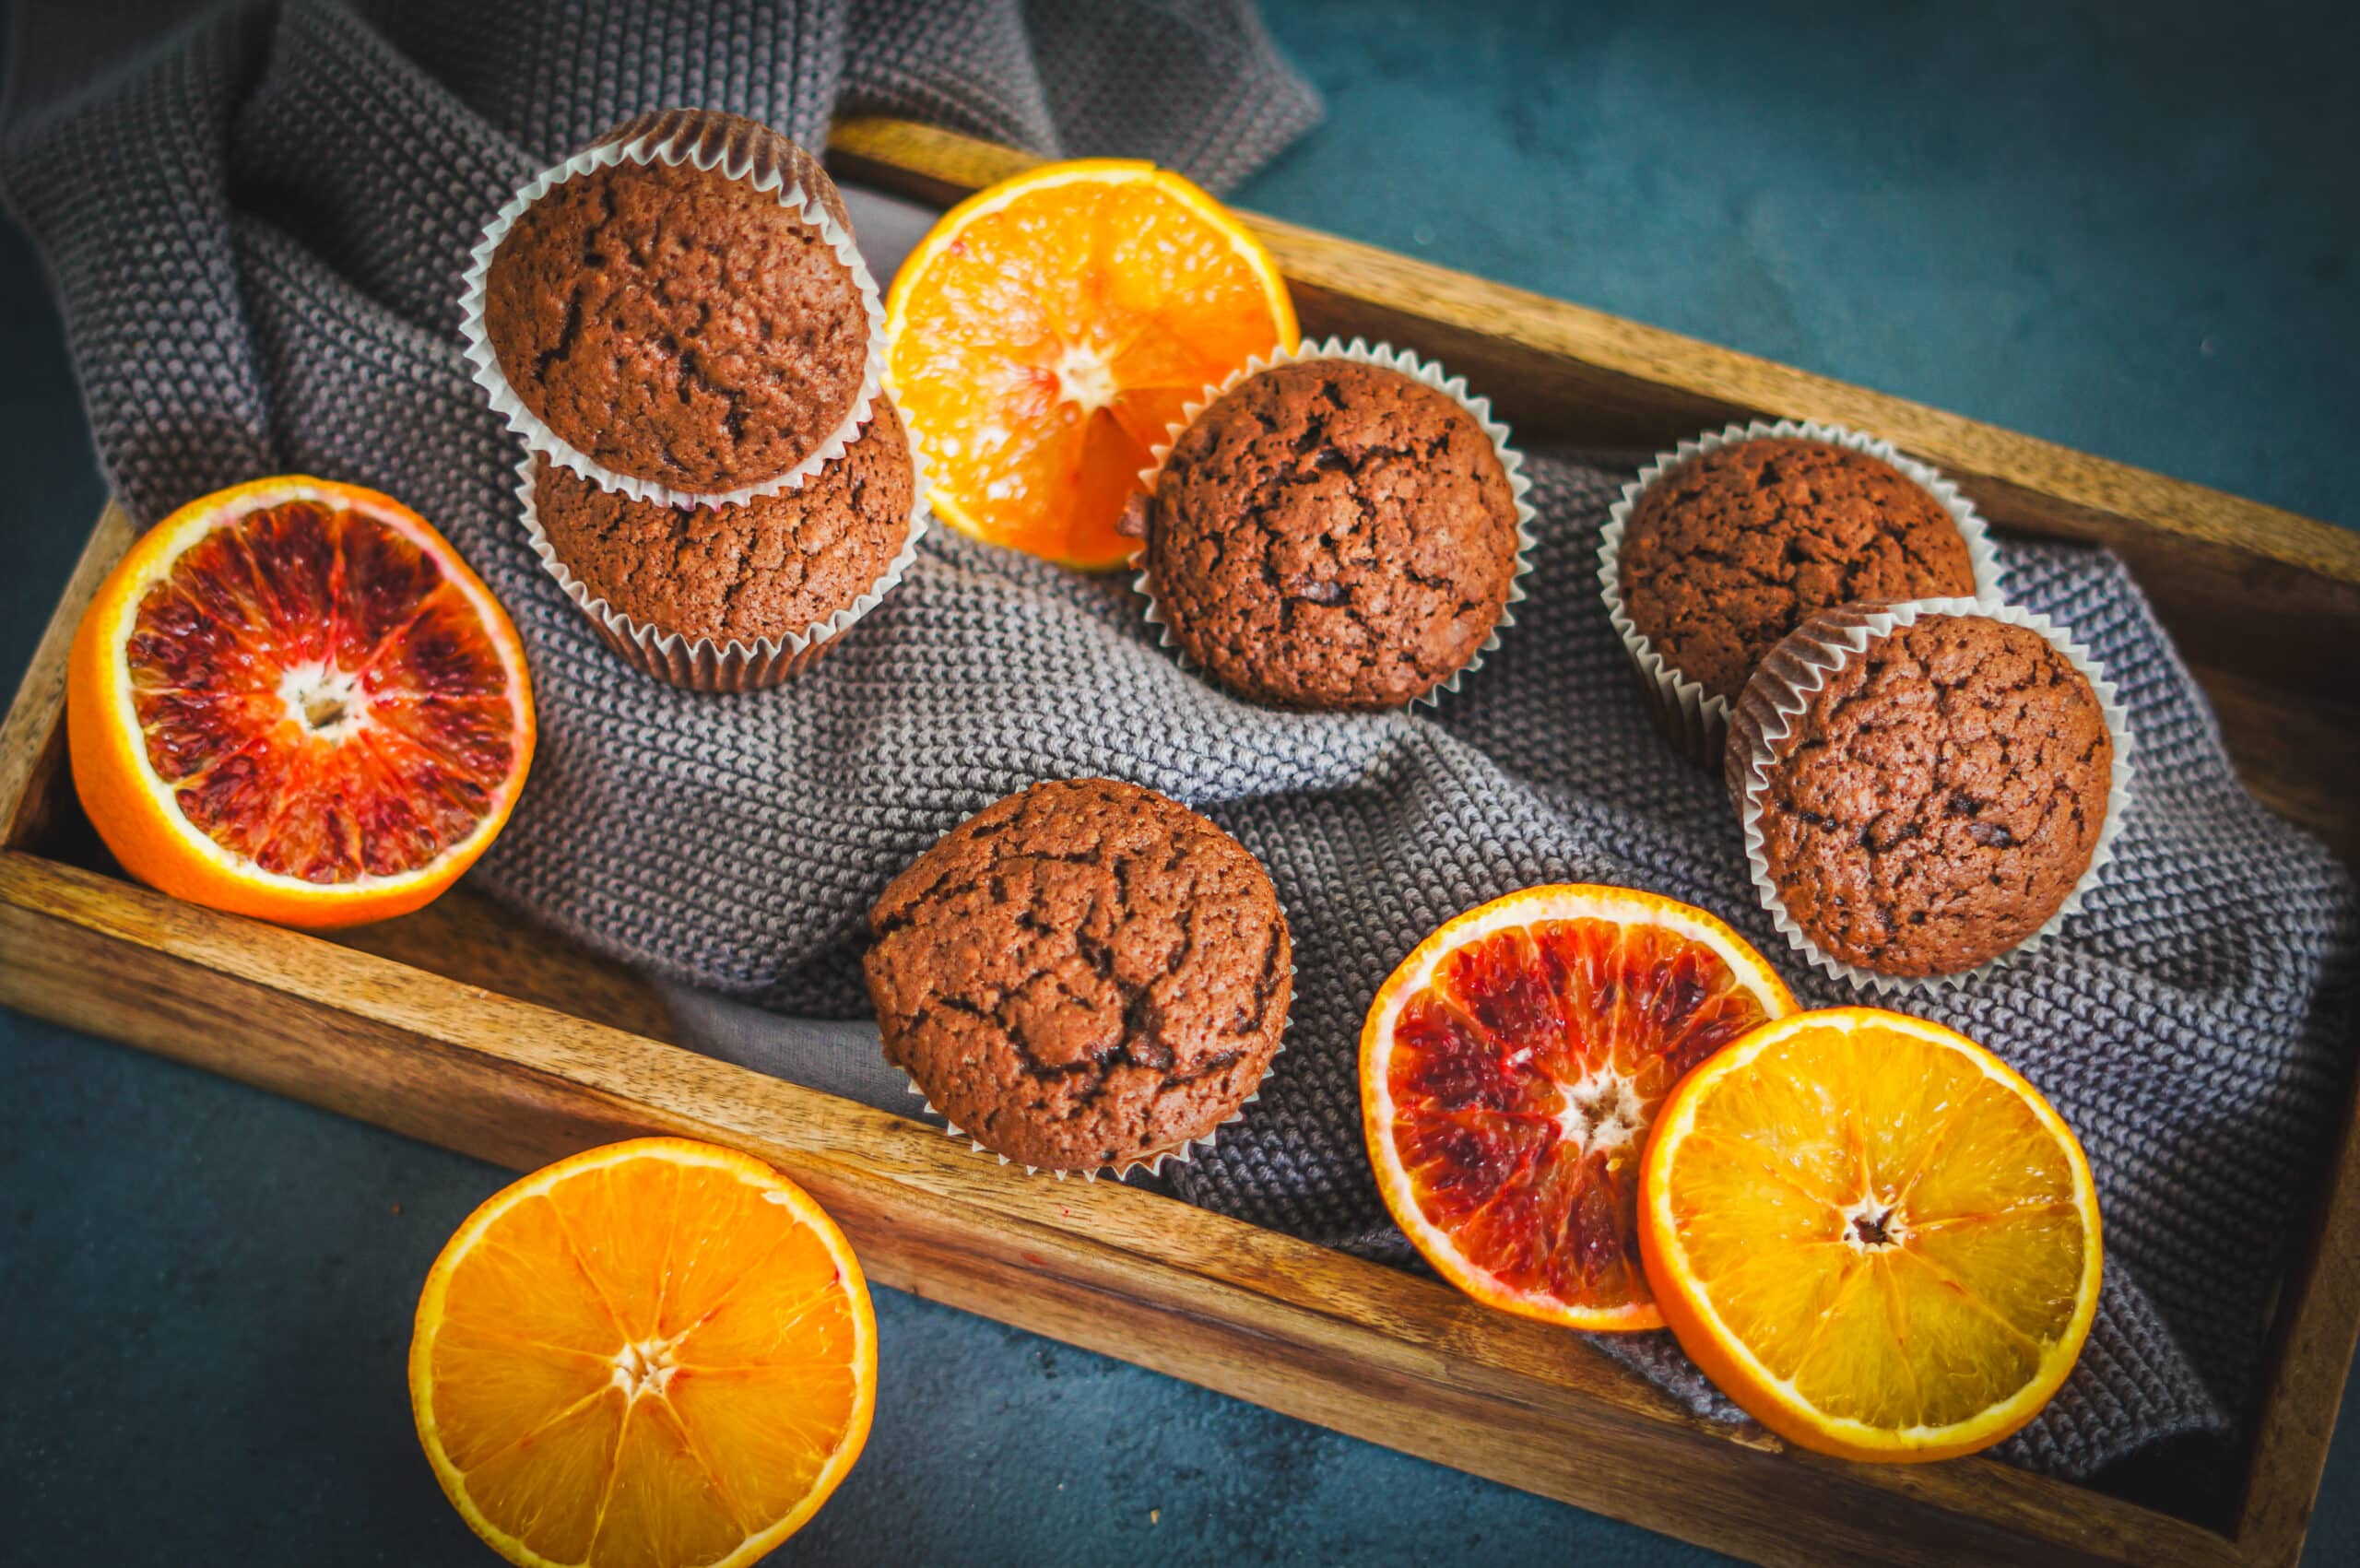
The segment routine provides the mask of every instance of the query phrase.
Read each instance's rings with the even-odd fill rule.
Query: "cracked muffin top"
[[[682,509],[608,492],[568,469],[535,457],[535,502],[537,520],[558,556],[592,594],[643,624],[693,638],[748,643],[801,633],[853,603],[882,576],[906,538],[913,504],[914,477],[905,430],[889,402],[879,397],[874,416],[844,454],[796,489],[732,505]]]
[[[1471,661],[1500,619],[1516,568],[1515,496],[1498,452],[1472,416],[1452,398],[1399,371],[1354,361],[1317,359],[1281,365],[1246,379],[1203,411],[1174,444],[1150,501],[1140,497],[1150,584],[1174,637],[1186,654],[1242,697],[1288,709],[1397,708],[1432,690]]]
[[[2088,868],[2107,811],[2114,747],[2091,682],[2046,638],[2027,628],[1978,616],[1928,616],[1875,641],[1832,675],[1795,719],[1761,787],[1762,854],[1788,914],[1829,956],[1885,974],[1914,977],[1962,973],[2011,950],[2051,919]],[[1732,749],[1754,744],[1744,709]]]
[[[853,411],[866,374],[869,324],[856,279],[816,230],[750,181],[692,166],[623,161],[559,183],[520,215],[491,257],[485,282],[484,329],[505,378],[520,400],[568,443],[612,471],[690,492],[721,492],[773,479],[810,456]],[[701,116],[756,152],[758,169],[776,163],[843,222],[841,199],[817,161],[789,140],[750,122]],[[609,140],[636,136],[650,120],[620,127]]]
[[[1065,1172],[1120,1166],[1178,1149],[1227,1121],[1256,1089],[1279,1045],[1292,995],[1292,952],[1287,925],[1269,878],[1250,852],[1214,823],[1159,794],[1123,782],[1092,779],[1041,783],[990,806],[945,835],[889,885],[869,914],[873,940],[864,966],[889,1062],[907,1073],[952,1125],[996,1152],[1030,1166]]]
[[[1802,439],[1769,438],[1734,442],[1701,454],[1653,481],[1632,508],[1620,552],[1620,581],[1626,614],[1669,665],[1715,695],[1734,702],[1763,654],[1815,610],[1847,603],[1973,595],[1976,586],[1966,544],[1951,514],[1935,497],[1885,461],[1842,446]]]

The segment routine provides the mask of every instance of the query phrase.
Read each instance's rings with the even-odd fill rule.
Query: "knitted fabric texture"
[[[1653,733],[1595,586],[1597,533],[1624,472],[1537,456],[1537,566],[1503,647],[1440,711],[1376,715],[1277,714],[1233,701],[1156,649],[1127,589],[934,532],[906,583],[809,674],[774,691],[714,700],[647,681],[609,654],[527,548],[514,513],[516,449],[466,374],[456,331],[458,280],[485,219],[535,170],[631,113],[680,103],[747,112],[817,146],[836,110],[896,110],[1050,152],[1134,152],[1226,187],[1313,122],[1317,102],[1277,58],[1243,0],[662,4],[392,0],[369,7],[313,2],[236,9],[186,31],[88,89],[52,100],[8,134],[0,174],[58,280],[100,453],[115,492],[144,522],[206,490],[266,472],[311,471],[387,489],[442,526],[512,610],[536,673],[541,746],[525,803],[475,878],[553,926],[659,975],[814,1018],[859,1018],[865,910],[895,871],[966,814],[1040,777],[1106,774],[1150,785],[1206,810],[1265,861],[1288,907],[1301,967],[1291,1036],[1258,1103],[1171,1181],[1186,1199],[1370,1256],[1411,1261],[1378,1200],[1361,1140],[1355,1055],[1363,1008],[1390,967],[1446,916],[1518,886],[1563,878],[1634,884],[1713,909],[1764,949],[1811,1005],[1854,1001],[1777,943],[1750,889],[1732,813],[1717,780],[1679,761]],[[1991,1046],[2044,1089],[2086,1143],[2105,1202],[2108,1271],[2095,1331],[2066,1391],[2004,1452],[2022,1463],[2072,1475],[2246,1407],[2284,1247],[2313,1189],[2342,1072],[2332,1023],[2351,999],[2354,890],[2323,849],[2258,807],[2236,783],[2211,713],[2122,568],[2103,553],[2022,545],[2006,550],[2012,590],[2088,643],[2119,685],[2138,735],[2135,801],[2116,867],[2059,941],[1969,987],[1908,1002]],[[1696,1409],[1733,1416],[1662,1335],[1605,1344]]]

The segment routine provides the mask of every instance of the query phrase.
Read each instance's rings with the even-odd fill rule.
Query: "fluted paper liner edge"
[[[596,144],[538,173],[516,192],[494,217],[472,252],[460,295],[461,332],[472,379],[484,390],[493,409],[532,449],[612,493],[685,509],[734,504],[797,489],[843,454],[871,418],[874,402],[882,395],[885,336],[882,295],[849,232],[799,182],[788,182],[778,168],[754,174],[752,164],[720,141],[699,146],[689,124],[676,124],[667,133],[655,129],[629,139]],[[610,469],[566,442],[522,402],[502,371],[484,324],[485,288],[492,256],[519,217],[555,186],[625,161],[692,166],[777,192],[781,204],[818,233],[856,281],[868,328],[862,384],[842,422],[796,466],[766,480],[720,492],[680,490]]]
[[[878,577],[851,603],[801,632],[755,640],[692,638],[647,624],[616,608],[571,571],[549,538],[537,517],[536,466],[543,454],[528,451],[518,466],[520,517],[530,548],[569,599],[591,621],[609,646],[641,672],[678,687],[711,693],[738,693],[773,686],[816,663],[850,627],[868,613],[901,582],[914,562],[930,520],[922,444],[915,431],[903,423],[912,473],[912,502],[903,542]]]
[[[1400,372],[1451,398],[1473,418],[1497,453],[1510,485],[1516,518],[1516,564],[1502,613],[1469,661],[1445,679],[1403,706],[1438,707],[1442,691],[1457,692],[1465,677],[1481,668],[1487,654],[1500,647],[1502,631],[1515,624],[1514,605],[1527,598],[1521,581],[1532,571],[1534,509],[1526,499],[1532,484],[1507,426],[1493,418],[1488,398],[1471,394],[1463,377],[1449,376],[1439,363],[1386,343],[1332,337],[1322,340],[1304,339],[1295,348],[1251,357],[1244,365],[1184,406],[1180,418],[1168,427],[1164,441],[1150,451],[1150,465],[1140,472],[1140,483],[1151,497],[1169,454],[1184,431],[1208,407],[1246,380],[1284,364],[1338,359]],[[1152,589],[1144,540],[1129,558],[1134,590],[1145,600],[1145,619],[1158,631],[1159,645],[1172,650],[1184,669],[1201,668],[1179,647]]]
[[[1624,488],[1611,510],[1600,537],[1599,578],[1611,621],[1642,682],[1651,706],[1676,746],[1692,760],[1711,768],[1719,768],[1733,704],[1675,669],[1632,620],[1622,599],[1618,555],[1632,513],[1641,495],[1664,476],[1717,449],[1745,441],[1767,439],[1799,440],[1842,447],[1885,462],[1929,493],[1949,513],[1966,545],[1976,598],[1992,602],[2002,597],[2004,573],[1984,520],[1952,481],[1936,469],[1902,454],[1888,442],[1840,426],[1814,421],[1756,419],[1684,440],[1672,449],[1657,454]]]
[[[1963,984],[2036,950],[2079,910],[2110,865],[2130,803],[2135,741],[2117,689],[2090,652],[2048,616],[1988,598],[1935,598],[1873,607],[1842,607],[1815,613],[1764,657],[1740,699],[1724,762],[1724,780],[1739,815],[1750,876],[1762,906],[1791,947],[1823,974],[1886,995]],[[2113,760],[2105,816],[2088,867],[2051,917],[2015,947],[1975,968],[1943,975],[1894,977],[1846,962],[1821,949],[1788,914],[1767,867],[1761,822],[1763,792],[1777,745],[1791,735],[1791,724],[1828,678],[1875,641],[1929,616],[1978,616],[2031,629],[2048,642],[2091,683],[2112,744]]]

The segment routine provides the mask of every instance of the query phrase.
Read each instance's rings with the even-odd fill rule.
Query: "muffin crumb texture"
[[[1699,455],[1649,484],[1632,509],[1620,552],[1620,583],[1626,613],[1668,665],[1711,693],[1734,702],[1761,657],[1811,614],[1841,604],[1973,595],[1976,583],[1965,542],[1950,513],[1929,492],[1879,458],[1836,445],[1800,439],[1767,438],[1732,442]]]
[[[556,186],[520,215],[494,254],[486,277],[484,328],[511,388],[558,436],[608,469],[690,492],[723,491],[775,478],[814,453],[854,410],[867,369],[868,322],[856,279],[819,234],[768,191],[692,166],[624,162],[601,168]]]
[[[1162,471],[1147,525],[1149,575],[1165,619],[1183,652],[1239,695],[1280,707],[1333,709],[1395,708],[1431,691],[1472,660],[1501,618],[1515,573],[1518,544],[1513,490],[1497,451],[1471,415],[1450,397],[1398,371],[1353,361],[1327,360],[1284,364],[1245,380],[1200,414],[1176,442]]]
[[[1083,780],[1044,783],[994,804],[945,835],[889,886],[870,913],[873,942],[864,963],[889,1062],[907,1072],[951,1123],[994,1151],[1032,1167],[1084,1172],[1175,1149],[1229,1119],[1257,1086],[1278,1045],[1292,995],[1292,949],[1271,881],[1253,855],[1217,825],[1164,796],[1123,782]]]
[[[732,505],[687,509],[630,500],[544,460],[536,460],[536,513],[557,555],[596,596],[643,624],[691,638],[749,643],[806,632],[874,587],[905,541],[914,502],[914,477],[905,432],[891,405],[879,398],[870,421],[842,459],[825,467],[799,489]]]
[[[2107,808],[2114,750],[2095,693],[2079,669],[2036,631],[1982,617],[1926,617],[1872,643],[1813,693],[1761,784],[1763,855],[1787,912],[1818,947],[1838,960],[1892,976],[1926,976],[1965,972],[2014,948],[2053,917],[2089,867]]]

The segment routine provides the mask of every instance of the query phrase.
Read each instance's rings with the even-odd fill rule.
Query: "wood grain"
[[[1401,1449],[1767,1562],[2234,1562],[2231,1543],[2193,1525],[1985,1459],[1913,1469],[1851,1466],[1792,1452],[1763,1433],[1733,1441],[1565,1334],[1486,1311],[1437,1282],[1390,1270],[1117,1184],[1056,1183],[978,1158],[928,1127],[621,1032],[277,928],[197,908],[16,851],[0,855],[0,1001],[499,1162],[526,1167],[614,1137],[661,1131],[729,1143],[773,1161],[807,1185],[844,1226],[874,1278]],[[112,984],[79,983],[102,964]]]
[[[2271,1369],[2260,1407],[2236,1539],[2242,1553],[2256,1562],[2292,1563],[2299,1562],[2360,1336],[2360,1080],[2350,1091],[2320,1201],[2294,1270],[2267,1360]],[[2360,1020],[2346,1020],[2347,1043],[2360,1046]]]
[[[1479,388],[1506,410],[1558,434],[1592,412],[1608,421],[1587,431],[1644,445],[1730,415],[1825,419],[1872,430],[1949,471],[1984,483],[1996,512],[2027,528],[2083,537],[2102,529],[2177,535],[2360,586],[2360,538],[2314,520],[1728,348],[1271,218],[1244,214],[1294,285],[1314,293],[1302,306],[1307,330],[1367,334],[1386,322],[1454,330],[1523,353],[1516,363],[1547,378],[1536,387],[1511,377]],[[832,129],[829,160],[859,181],[940,204],[1033,166],[1030,154],[898,119],[853,119]]]
[[[2240,772],[2270,803],[2323,837],[2348,863],[2360,855],[2360,835],[2348,783],[2360,760],[2360,703],[2348,673],[2360,666],[2360,533],[1609,314],[1249,213],[1243,215],[1286,272],[1306,333],[1383,337],[1437,358],[1491,400],[1528,442],[1659,450],[1701,430],[1752,417],[1830,421],[1873,432],[1946,472],[2002,530],[2106,545],[2124,559],[2224,715]],[[858,119],[835,126],[829,157],[846,177],[931,202],[945,202],[1032,166],[1030,155],[905,121]],[[2275,695],[2263,712],[2240,711],[2263,688]]]
[[[641,975],[536,924],[515,911],[464,883],[416,913],[375,925],[326,934],[324,939],[446,978],[480,991],[526,1001],[655,1041],[673,1042],[678,1037],[660,993]]]
[[[1002,1170],[922,1126],[678,1050],[656,992],[613,965],[463,889],[407,919],[324,940],[197,909],[32,850],[80,842],[61,730],[65,654],[81,609],[132,534],[112,508],[75,572],[0,736],[0,1001],[503,1163],[525,1166],[631,1132],[667,1131],[729,1142],[780,1163],[838,1214],[877,1279],[1422,1456],[1766,1562],[2293,1562],[2297,1560],[2360,1319],[2360,1126],[2347,1121],[2310,1244],[2287,1285],[2235,1539],[2118,1499],[1978,1459],[1907,1469],[1846,1466],[1708,1425],[1571,1338],[1480,1308],[1445,1288],[1114,1184],[1056,1184]],[[2026,532],[2106,542],[2128,559],[2218,705],[2225,737],[2258,795],[2351,853],[2360,811],[2360,710],[2346,684],[2360,645],[2360,543],[2316,523],[1875,394],[1289,226],[1254,219],[1288,270],[1311,329],[1387,336],[1437,355],[1494,395],[1529,437],[1650,448],[1742,413],[1830,419],[1877,431],[1961,477],[1995,522]],[[840,127],[832,157],[848,174],[939,201],[1022,168],[1024,156],[918,126],[866,121]]]

